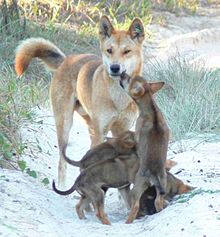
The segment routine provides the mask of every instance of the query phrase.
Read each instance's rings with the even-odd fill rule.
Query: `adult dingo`
[[[107,16],[102,16],[99,25],[99,35],[102,58],[92,54],[83,54],[66,56],[59,48],[49,41],[41,38],[31,38],[24,41],[17,47],[16,51],[15,68],[18,76],[21,76],[27,68],[33,58],[39,58],[51,69],[55,71],[50,89],[50,95],[52,107],[55,119],[60,157],[58,171],[58,176],[59,184],[65,184],[66,168],[66,163],[64,159],[68,142],[70,130],[72,126],[74,111],[78,112],[85,121],[88,126],[91,139],[91,147],[95,146],[103,141],[108,131],[111,131],[114,137],[118,137],[120,133],[130,129],[137,118],[138,112],[137,106],[131,97],[124,91],[120,85],[120,76],[124,71],[133,77],[141,74],[143,61],[142,51],[142,47],[145,36],[143,24],[140,19],[136,18],[133,20],[128,30],[116,30],[111,23]]]

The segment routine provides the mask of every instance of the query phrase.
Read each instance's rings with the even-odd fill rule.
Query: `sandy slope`
[[[192,63],[199,60],[203,61],[206,66],[211,68],[220,67],[220,8],[214,8],[201,8],[195,16],[186,16],[184,15],[177,17],[174,15],[166,12],[160,13],[166,20],[164,25],[158,25],[152,24],[147,28],[152,32],[151,39],[147,40],[145,46],[145,58],[150,59],[154,58],[166,61],[169,58],[174,56],[179,55],[186,58]]]
[[[37,171],[38,177],[35,179],[20,171],[0,170],[0,236],[26,236],[30,237],[65,236],[79,237],[88,235],[96,237],[107,236],[144,236],[175,237],[182,236],[215,237],[220,236],[220,149],[220,139],[212,136],[206,138],[206,142],[202,136],[196,140],[182,142],[187,151],[178,154],[176,144],[171,145],[169,152],[169,158],[176,160],[179,164],[171,171],[179,177],[197,188],[194,192],[173,201],[169,207],[157,214],[136,221],[130,225],[124,224],[128,213],[126,209],[118,199],[117,191],[112,189],[107,193],[106,202],[106,211],[113,226],[102,226],[93,213],[87,214],[87,220],[78,220],[74,207],[79,197],[76,193],[67,197],[57,195],[51,189],[51,183],[47,186],[42,185],[41,180],[46,177],[51,180],[57,177],[58,152],[56,145],[56,136],[53,118],[50,112],[42,110],[39,112],[39,120],[44,124],[28,125],[23,129],[23,136],[31,146],[27,150],[27,155],[23,157],[30,169]],[[147,42],[146,57],[158,57],[164,60],[173,55],[178,51],[181,55],[189,57],[192,61],[202,57],[206,62],[208,66],[219,66],[220,58],[220,31],[219,26],[220,20],[219,15],[212,14],[212,16],[181,17],[176,19],[175,24],[169,24],[165,27],[151,26],[155,33],[155,39],[154,43]],[[68,150],[69,156],[79,160],[89,147],[89,140],[87,130],[78,117],[75,117]],[[68,167],[68,187],[72,184],[79,172],[77,168]]]

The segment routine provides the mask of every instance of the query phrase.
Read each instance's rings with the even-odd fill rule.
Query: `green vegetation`
[[[202,62],[197,63],[192,65],[186,60],[178,58],[171,58],[167,64],[160,62],[154,62],[145,73],[148,80],[162,81],[166,81],[166,87],[157,95],[157,100],[165,116],[171,130],[171,139],[175,141],[192,137],[199,133],[220,133],[220,106],[219,108],[220,100],[220,70],[216,70],[212,71],[204,68]]]
[[[48,90],[51,74],[42,67],[38,62],[34,61],[28,69],[28,73],[18,80],[13,69],[14,59],[14,51],[20,40],[30,37],[42,37],[51,40],[67,54],[88,52],[97,54],[99,47],[97,36],[97,24],[101,15],[108,14],[116,27],[127,27],[132,19],[137,16],[141,18],[145,25],[154,22],[162,22],[161,17],[153,13],[159,10],[167,10],[178,14],[181,10],[191,14],[194,13],[198,5],[198,0],[162,0],[158,1],[150,0],[107,0],[97,1],[81,0],[75,1],[65,0],[40,0],[36,1],[28,0],[3,0],[0,4],[0,166],[23,169],[18,163],[20,157],[25,151],[26,145],[20,135],[19,130],[28,123],[36,123],[35,107],[48,105]],[[146,73],[146,77],[156,80],[164,80],[171,86],[159,94],[158,98],[160,105],[164,112],[172,132],[174,141],[183,138],[190,134],[197,132],[219,132],[219,97],[219,71],[211,72],[197,65],[193,67],[185,62],[175,60],[167,66],[158,63],[150,73]]]
[[[188,193],[180,195],[174,198],[174,203],[185,203],[187,202],[195,196],[197,195],[206,194],[213,194],[220,193],[220,190],[205,190],[201,188],[197,189],[196,189]]]

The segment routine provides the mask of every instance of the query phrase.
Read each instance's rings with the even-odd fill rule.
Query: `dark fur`
[[[134,178],[139,166],[138,158],[135,153],[128,156],[120,156],[116,158],[98,162],[99,163],[94,164],[83,170],[76,180],[73,186],[69,190],[65,191],[61,191],[56,188],[54,181],[53,182],[53,190],[61,195],[68,195],[76,190],[81,196],[80,202],[77,204],[76,209],[78,215],[80,219],[85,218],[84,209],[92,202],[96,210],[97,214],[96,214],[103,224],[111,224],[107,217],[104,211],[104,192],[102,188],[122,188],[134,182]]]
[[[190,186],[183,183],[183,182],[168,171],[167,172],[167,182],[165,194],[164,198],[165,200],[164,206],[168,205],[169,200],[170,202],[174,196],[189,192],[190,191],[194,189],[194,188]],[[137,217],[138,218],[142,217],[146,215],[151,215],[156,213],[156,209],[154,204],[156,197],[156,190],[155,186],[153,186],[148,188],[148,189],[144,191],[140,199],[140,205]]]
[[[132,203],[131,211],[128,219],[126,223],[132,223],[136,216],[139,208],[139,200],[144,190],[153,185],[155,186],[157,195],[155,201],[155,205],[157,212],[164,208],[164,196],[166,188],[166,182],[167,182],[165,166],[166,162],[169,137],[169,129],[161,112],[153,98],[153,94],[157,92],[164,84],[163,82],[155,83],[147,83],[145,79],[139,76],[131,78],[127,75],[122,75],[122,83],[125,89],[138,105],[139,111],[139,116],[136,122],[135,132],[137,137],[137,153],[140,159],[140,167],[135,179],[135,183],[131,193]]]
[[[80,167],[81,170],[87,168],[91,165],[95,164],[97,162],[114,158],[120,155],[129,155],[135,152],[136,148],[136,145],[135,136],[134,132],[128,131],[122,133],[119,137],[115,138],[107,138],[107,141],[100,144],[90,149],[83,157],[80,161],[76,161],[69,159],[64,153],[64,157],[66,161],[70,164],[74,166]]]

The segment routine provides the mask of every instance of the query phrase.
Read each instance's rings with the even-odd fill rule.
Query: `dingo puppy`
[[[136,150],[136,143],[135,136],[134,132],[130,131],[127,131],[122,133],[119,137],[115,138],[107,138],[107,141],[104,142],[92,148],[88,151],[87,152],[80,161],[77,161],[70,159],[66,156],[64,157],[67,162],[68,163],[74,166],[79,167],[81,171],[96,163],[97,162],[114,158],[120,155],[129,155],[135,152]]]
[[[183,183],[183,181],[179,179],[172,174],[168,171],[167,172],[167,182],[165,194],[164,198],[165,200],[164,206],[167,206],[174,196],[183,194],[191,191],[195,188],[193,187]],[[156,213],[155,203],[156,195],[156,191],[155,186],[152,186],[145,190],[140,199],[140,203],[139,210],[137,215],[137,219],[138,218],[142,217],[146,215],[151,215],[155,213]]]
[[[140,159],[140,167],[136,176],[134,186],[131,192],[131,197],[132,205],[130,214],[126,223],[132,223],[136,216],[139,208],[139,201],[143,192],[149,187],[153,185],[155,186],[157,195],[155,201],[155,206],[157,213],[164,208],[164,197],[166,189],[167,177],[165,168],[167,155],[169,136],[169,129],[163,116],[153,98],[153,94],[163,87],[164,83],[163,82],[153,83],[147,83],[145,79],[139,76],[130,78],[127,74],[123,73],[122,78],[122,87],[126,84],[126,89],[130,95],[137,103],[140,113],[136,123],[135,132],[137,136],[137,153]]]
[[[61,191],[56,188],[54,180],[53,183],[53,190],[57,193],[61,195],[68,195],[75,191],[76,191],[82,196],[79,202],[76,206],[76,210],[79,217],[81,219],[85,218],[84,209],[92,202],[95,208],[97,216],[103,224],[107,224],[110,225],[110,221],[108,220],[107,216],[104,211],[104,197],[105,197],[103,189],[110,188],[123,188],[128,186],[134,182],[134,178],[139,166],[138,158],[136,153],[129,155],[119,156],[115,158],[101,161],[83,170],[77,178],[73,186],[69,190],[65,191]]]
[[[122,133],[119,137],[115,138],[107,138],[107,141],[100,144],[90,149],[83,157],[80,161],[71,160],[66,156],[64,156],[64,158],[67,162],[68,163],[74,166],[80,167],[81,171],[101,161],[112,159],[122,155],[131,155],[136,153],[136,143],[135,136],[134,132],[130,131],[127,131]],[[130,185],[128,185],[122,188],[119,188],[119,192],[121,195],[128,209],[130,209],[131,204],[130,201]],[[103,191],[106,192],[108,188],[107,188],[102,187]],[[86,209],[90,211],[91,208]]]
[[[141,75],[143,61],[142,50],[142,46],[145,36],[143,24],[140,19],[135,18],[131,24],[128,30],[116,30],[105,15],[100,19],[99,30],[100,45],[102,58],[91,54],[85,54],[65,56],[59,48],[49,41],[41,38],[31,38],[24,41],[18,46],[16,51],[15,68],[18,76],[21,76],[27,68],[33,58],[40,58],[50,68],[56,72],[51,83],[50,92],[51,102],[55,119],[60,157],[58,171],[59,184],[65,184],[66,168],[66,163],[64,159],[68,142],[70,130],[72,126],[74,111],[77,111],[85,121],[87,123],[91,139],[91,146],[97,145],[103,141],[108,131],[112,132],[113,136],[117,137],[122,132],[130,129],[137,117],[137,106],[133,100],[121,87],[119,82],[120,75],[124,70],[132,76]]]

